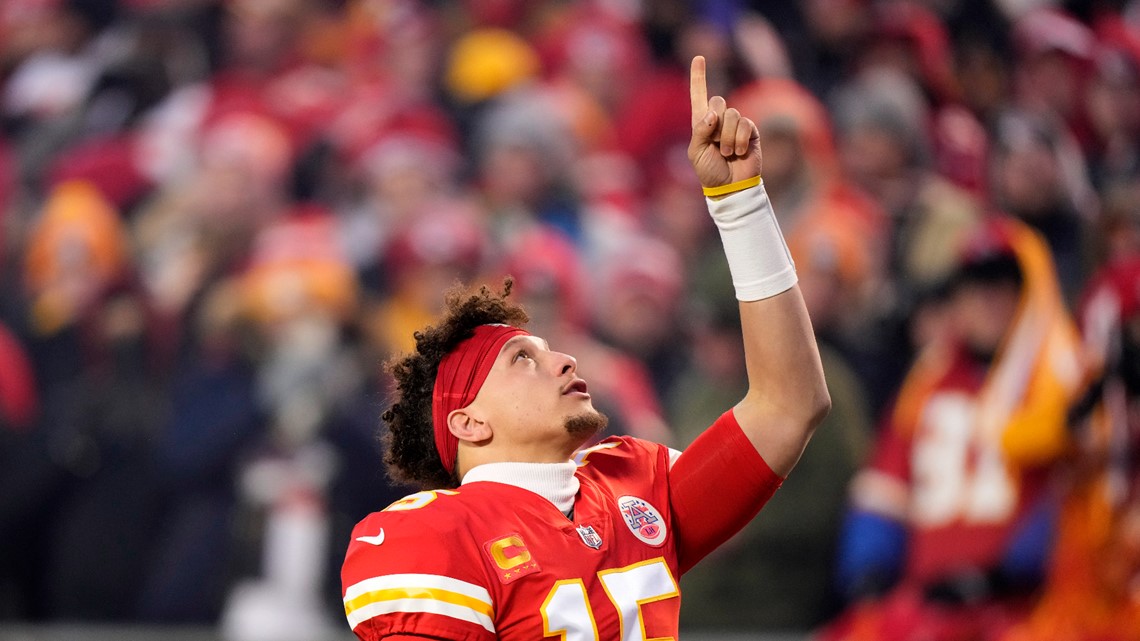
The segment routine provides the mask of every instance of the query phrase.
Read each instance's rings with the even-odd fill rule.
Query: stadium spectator
[[[928,345],[908,375],[883,426],[872,462],[851,484],[851,509],[844,526],[837,569],[840,588],[852,603],[850,611],[823,636],[827,639],[993,639],[1019,614],[1020,598],[1039,581],[1048,550],[1052,513],[1049,472],[1071,443],[1065,418],[1083,377],[1079,338],[1063,306],[1048,249],[1037,233],[1011,219],[992,219],[976,230],[964,247],[950,294],[948,334]]]
[[[138,579],[148,571],[156,534],[153,527],[139,528],[137,519],[152,525],[158,520],[162,507],[158,484],[161,474],[155,460],[155,439],[166,411],[167,391],[148,338],[147,301],[138,289],[123,284],[101,294],[89,309],[86,365],[81,375],[51,397],[44,428],[51,436],[53,446],[66,453],[63,458],[69,478],[64,490],[54,498],[53,519],[43,535],[49,547],[41,570],[44,615],[50,618],[113,621],[134,621],[143,586]],[[92,555],[82,541],[103,540],[99,555]]]
[[[1043,6],[1028,11],[1017,18],[1012,27],[1013,39],[1019,58],[1015,80],[1015,100],[1017,104],[1045,118],[1056,118],[1084,147],[1089,141],[1088,126],[1080,97],[1084,92],[1095,53],[1095,41],[1093,31],[1063,9]]]
[[[408,331],[437,316],[442,311],[436,292],[454,283],[472,278],[484,267],[488,242],[481,213],[471,202],[439,200],[425,205],[416,216],[398,228],[384,250],[377,274],[385,279],[376,288],[377,299],[362,319],[375,344],[379,346],[383,358],[410,351],[415,346]]]
[[[1122,19],[1106,16],[1097,26],[1098,43],[1094,69],[1085,97],[1085,107],[1094,138],[1089,150],[1089,169],[1092,181],[1102,193],[1133,178],[1140,164],[1137,134],[1140,130],[1140,37],[1131,31]]]
[[[209,624],[219,620],[233,570],[241,554],[233,533],[239,519],[236,479],[240,465],[261,439],[266,419],[256,397],[254,359],[257,344],[248,322],[242,320],[239,288],[233,281],[220,281],[198,298],[189,313],[189,334],[169,383],[169,408],[154,438],[154,464],[161,472],[156,482],[162,504],[160,516],[153,524],[155,541],[149,567],[141,574],[136,616],[139,621],[166,624]]]
[[[1047,121],[1023,111],[1014,110],[1002,114],[996,123],[991,173],[991,196],[995,205],[1003,211],[1020,219],[1040,232],[1048,242],[1065,299],[1072,302],[1078,295],[1084,269],[1084,227],[1080,219],[1078,193],[1071,189],[1065,175],[1066,159],[1076,153],[1074,149],[1065,147],[1058,131],[1048,125]]]
[[[885,276],[879,281],[883,286],[872,292],[868,313],[871,318],[866,330],[859,332],[866,355],[852,362],[865,380],[873,412],[879,413],[893,392],[915,351],[921,347],[908,341],[908,326],[917,309],[947,276],[955,263],[954,249],[983,214],[982,204],[971,194],[937,171],[931,155],[930,107],[919,85],[909,76],[889,67],[870,67],[841,85],[834,97],[833,112],[838,133],[838,153],[843,174],[883,212],[880,244],[872,243],[867,252],[883,247],[877,259]]]

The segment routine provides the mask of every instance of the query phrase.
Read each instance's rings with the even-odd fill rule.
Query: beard
[[[598,410],[593,410],[569,417],[565,420],[564,427],[567,433],[572,436],[579,438],[584,442],[595,435],[601,432],[607,427],[609,420],[607,416]]]

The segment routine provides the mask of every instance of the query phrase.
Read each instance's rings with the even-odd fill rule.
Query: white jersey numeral
[[[1016,489],[1005,464],[999,443],[988,442],[977,427],[977,405],[973,399],[964,394],[942,394],[931,400],[925,411],[915,440],[912,467],[914,489],[912,508],[915,521],[927,526],[944,525],[957,519],[976,524],[1001,522],[1011,515],[1016,506]]]
[[[680,595],[677,584],[664,560],[657,558],[620,568],[598,572],[598,576],[606,593],[619,615],[623,641],[650,641],[645,635],[641,607],[645,604]],[[580,578],[557,581],[548,594],[541,607],[545,636],[559,636],[565,641],[598,641],[599,635],[584,583]]]
[[[544,637],[559,636],[565,641],[599,641],[599,635],[592,611],[589,606],[585,587],[581,579],[569,579],[556,582],[540,608],[544,626]]]

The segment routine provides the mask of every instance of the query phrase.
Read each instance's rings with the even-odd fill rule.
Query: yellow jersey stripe
[[[352,628],[374,617],[391,613],[427,613],[441,615],[476,624],[494,633],[494,609],[490,593],[482,586],[441,575],[409,573],[385,575],[366,579],[346,588],[344,600],[346,616]]]
[[[482,602],[488,606],[492,606],[492,600],[489,592],[482,586],[450,577],[440,575],[416,573],[383,575],[363,580],[348,587],[345,592],[344,599],[345,604],[366,593],[390,589],[405,589],[422,588],[443,590],[463,595]]]
[[[420,600],[434,600],[466,608],[489,617],[493,615],[492,605],[456,592],[434,588],[418,588],[393,588],[373,591],[362,594],[351,600],[345,602],[346,616],[368,604],[389,601],[396,601],[405,599]]]
[[[482,627],[492,634],[496,633],[494,623],[491,617],[466,607],[432,599],[396,599],[394,600],[380,601],[366,604],[352,612],[347,618],[352,630],[364,622],[381,615],[392,613],[424,613],[435,614],[473,623]]]

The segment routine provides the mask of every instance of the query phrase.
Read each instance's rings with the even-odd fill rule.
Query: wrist
[[[738,181],[724,185],[712,187],[703,187],[703,193],[707,197],[719,200],[719,199],[728,195],[760,185],[762,181],[761,177],[758,173],[757,175]]]
[[[798,281],[792,259],[763,185],[759,183],[718,198],[706,197],[706,203],[720,234],[738,300],[753,301],[771,297],[790,289]]]

